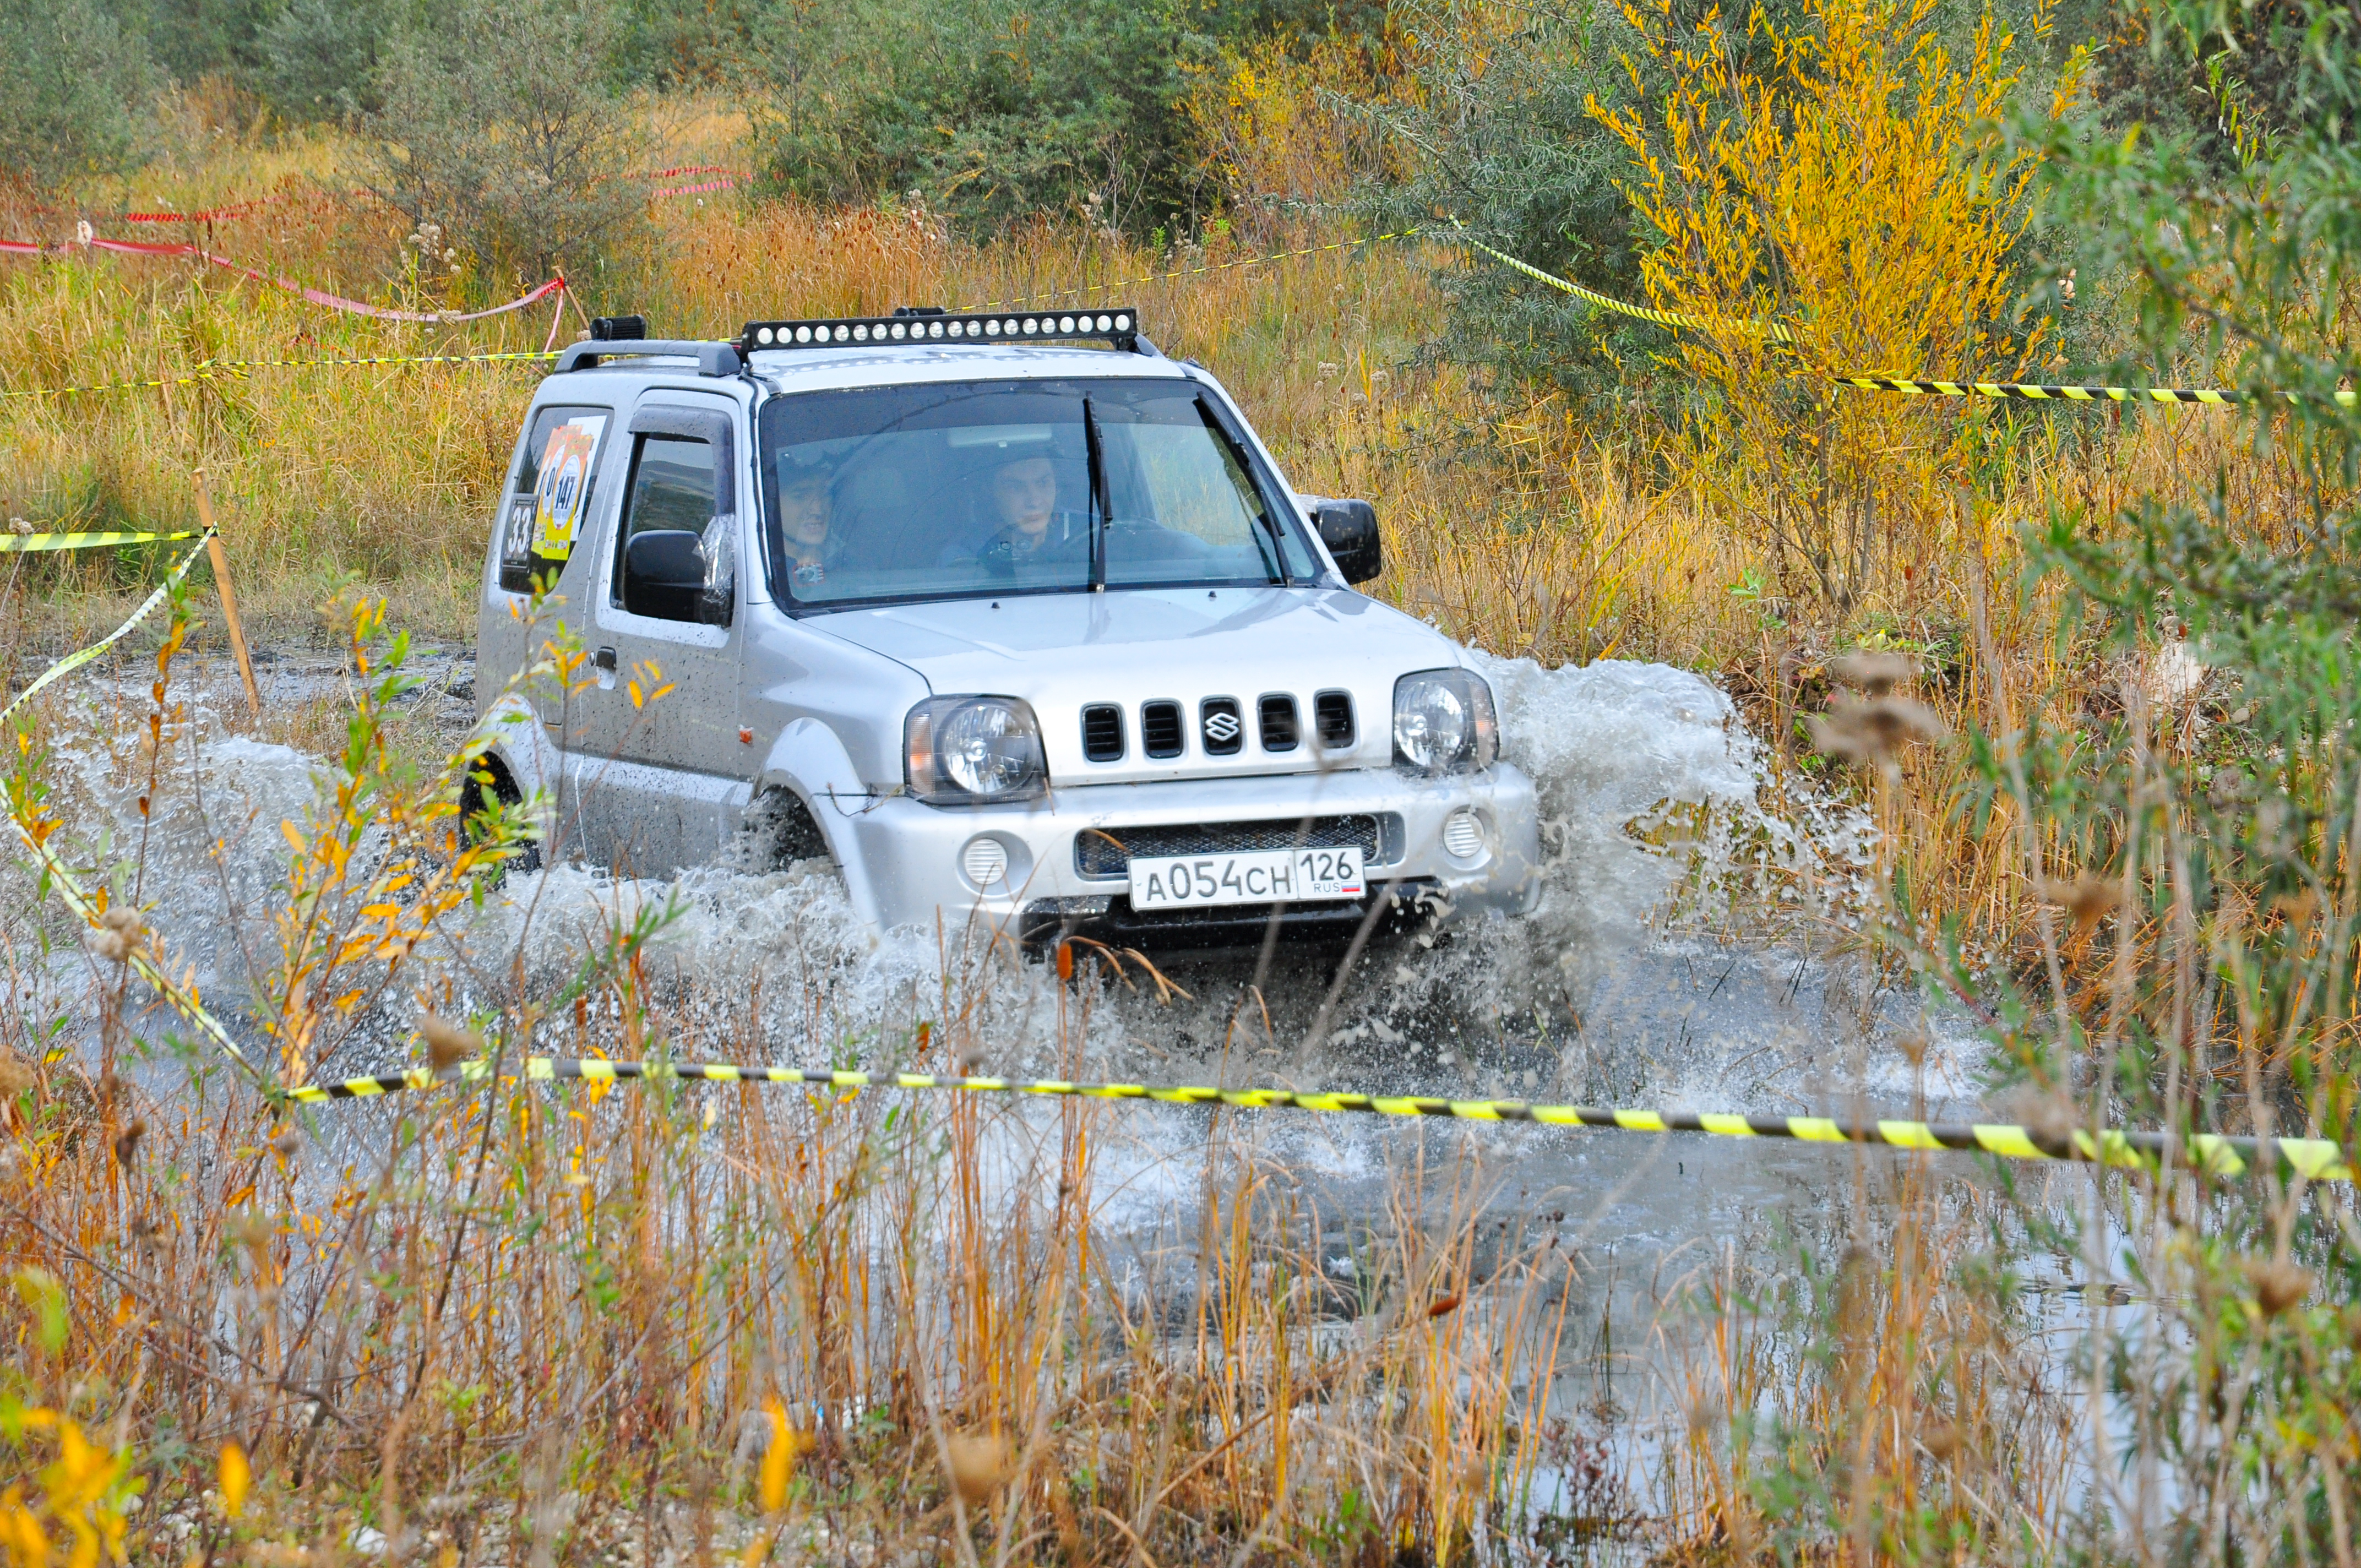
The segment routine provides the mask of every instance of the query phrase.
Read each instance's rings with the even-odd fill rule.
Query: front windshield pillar
[[[1093,400],[1087,396],[1082,400],[1091,500],[1090,509],[1090,586],[1093,593],[1102,593],[1105,590],[1107,522],[1110,513],[1105,466],[1099,426],[1093,409]]]

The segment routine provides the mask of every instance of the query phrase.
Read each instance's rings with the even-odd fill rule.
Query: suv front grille
[[[1159,760],[1178,757],[1184,747],[1180,707],[1177,702],[1163,700],[1144,704],[1141,712],[1143,748],[1148,757]]]
[[[1074,854],[1077,874],[1087,878],[1112,879],[1127,876],[1130,857],[1159,858],[1355,845],[1362,849],[1366,864],[1385,864],[1399,858],[1403,828],[1398,814],[1383,813],[1258,821],[1170,825],[1111,830],[1089,829],[1076,835]]]
[[[1226,756],[1237,754],[1244,748],[1245,728],[1238,703],[1233,697],[1213,697],[1201,703],[1201,724],[1203,749],[1207,755]]]
[[[1356,728],[1352,701],[1348,693],[1333,690],[1318,693],[1315,697],[1315,729],[1321,748],[1332,751],[1348,749],[1356,742]]]
[[[1262,750],[1267,752],[1286,752],[1296,749],[1300,740],[1300,728],[1296,706],[1293,697],[1284,695],[1274,695],[1262,697],[1258,704],[1259,737]]]
[[[1088,761],[1098,762],[1119,761],[1125,754],[1125,729],[1121,707],[1109,704],[1085,706],[1082,714],[1083,752]]]

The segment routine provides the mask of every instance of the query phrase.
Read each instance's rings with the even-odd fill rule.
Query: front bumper
[[[1036,801],[1005,806],[939,809],[901,796],[862,809],[823,807],[824,826],[848,876],[864,881],[885,927],[942,924],[955,931],[970,921],[1038,941],[1043,919],[1085,927],[1102,924],[1135,944],[1198,945],[1251,927],[1257,941],[1270,906],[1242,905],[1129,916],[1126,876],[1108,873],[1103,851],[1077,856],[1077,836],[1091,835],[1093,846],[1157,828],[1372,818],[1379,825],[1364,870],[1374,896],[1390,886],[1393,901],[1415,902],[1426,916],[1447,919],[1473,910],[1530,912],[1541,894],[1542,878],[1533,786],[1520,770],[1501,764],[1483,773],[1426,780],[1388,769],[1060,788]],[[1283,925],[1352,934],[1365,905],[1290,905]],[[965,850],[980,835],[994,839],[1006,857],[1006,872],[990,886],[977,886],[962,870]],[[1444,845],[1444,825],[1462,807],[1472,811],[1481,830],[1473,854],[1455,856]]]

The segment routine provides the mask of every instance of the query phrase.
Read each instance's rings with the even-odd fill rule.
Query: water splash
[[[1721,1036],[1746,986],[1679,1003],[1631,1003],[1636,976],[1655,988],[1708,916],[1857,882],[1868,839],[1858,813],[1773,789],[1767,751],[1708,680],[1672,666],[1614,660],[1562,669],[1477,654],[1500,704],[1504,755],[1535,779],[1544,822],[1545,891],[1532,917],[1471,919],[1445,936],[1372,948],[1345,984],[1334,983],[1334,953],[1283,953],[1257,988],[1251,962],[1177,959],[1166,967],[1185,995],[1131,974],[1094,989],[1084,1019],[1048,970],[1016,961],[983,931],[869,931],[856,918],[825,861],[756,875],[713,866],[659,880],[633,880],[572,864],[510,877],[461,937],[478,1005],[510,993],[547,994],[643,911],[670,912],[641,966],[685,1036],[664,1047],[800,1061],[879,1059],[908,1051],[918,1022],[957,1016],[981,1070],[1345,1080],[1392,1088],[1486,1076],[1509,1091],[1690,1090],[1728,1101],[1763,1042],[1741,1038],[1719,1054],[1667,1047],[1719,1008]],[[240,992],[284,870],[280,820],[302,818],[325,787],[325,764],[291,748],[233,735],[179,747],[150,803],[148,890],[169,938],[208,985]],[[60,751],[66,789],[95,810],[96,831],[76,835],[117,855],[141,826],[136,799],[147,778],[120,740],[91,740]],[[372,1048],[390,1061],[409,1055],[406,998],[371,1025]],[[1785,971],[1759,954],[1739,967]],[[94,711],[84,734],[108,735]]]

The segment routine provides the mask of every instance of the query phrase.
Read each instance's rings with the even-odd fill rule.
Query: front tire
[[[522,803],[522,792],[497,757],[486,756],[478,761],[462,784],[459,800],[462,833],[469,844],[484,843],[487,838],[481,819],[490,811],[512,809]],[[511,871],[528,873],[543,868],[542,845],[536,840],[527,840],[509,853],[494,879],[494,886]]]

